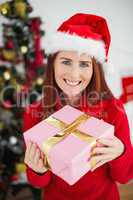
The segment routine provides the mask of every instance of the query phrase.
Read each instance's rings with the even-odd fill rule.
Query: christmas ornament
[[[25,46],[21,46],[21,48],[20,48],[22,53],[25,54],[28,52],[28,48]]]
[[[26,15],[27,9],[26,11],[27,6],[25,2],[20,2],[22,1],[18,2],[20,1],[15,1],[14,4],[15,11],[20,18],[24,19],[26,16]]]
[[[9,71],[5,71],[3,75],[5,80],[7,81],[10,80],[11,76],[11,75]]]
[[[9,50],[3,49],[2,52],[2,56],[4,60],[13,61],[17,60],[16,59],[16,52],[13,50]]]
[[[36,84],[38,85],[42,85],[44,81],[44,79],[40,77],[36,80]]]
[[[7,16],[5,15],[9,15],[10,11],[10,6],[8,2],[6,3],[4,3],[0,5],[0,10],[1,14]]]

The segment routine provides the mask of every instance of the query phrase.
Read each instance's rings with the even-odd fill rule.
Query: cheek
[[[57,81],[62,80],[63,75],[64,73],[59,71],[57,72],[55,72],[55,80],[59,80]]]
[[[88,70],[90,71],[84,72],[83,77],[85,82],[88,83],[89,83],[91,79],[93,74],[93,70]]]
[[[56,79],[60,80],[59,79],[61,80],[63,77],[64,79],[64,76],[68,75],[69,71],[63,66],[59,65],[60,66],[57,66],[54,70],[55,79],[58,80]]]
[[[54,72],[55,80],[58,85],[63,83],[63,79],[65,72],[59,68],[57,68],[57,70],[56,68]]]

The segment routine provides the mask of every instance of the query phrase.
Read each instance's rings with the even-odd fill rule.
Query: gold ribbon
[[[91,147],[95,147],[93,146],[96,145],[96,138],[85,133],[81,131],[77,130],[77,127],[83,122],[90,118],[91,117],[85,114],[83,114],[81,115],[71,123],[69,124],[67,124],[62,121],[51,116],[45,119],[44,121],[51,125],[56,126],[54,127],[59,128],[62,130],[55,135],[48,138],[43,142],[42,147],[43,151],[45,155],[45,157],[44,164],[47,169],[51,169],[50,164],[49,156],[48,156],[50,151],[52,148],[52,147],[65,138],[69,135],[71,134],[75,135],[81,139],[82,140],[87,142]],[[95,164],[96,163],[91,163],[91,167],[93,167]]]

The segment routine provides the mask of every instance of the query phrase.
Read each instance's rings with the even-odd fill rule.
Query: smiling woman
[[[83,176],[80,180],[73,185],[69,185],[59,177],[54,174],[45,168],[44,163],[45,156],[38,147],[34,143],[30,142],[27,147],[25,155],[25,162],[27,165],[27,176],[30,183],[35,186],[45,188],[45,200],[73,200],[74,198],[78,200],[120,200],[117,187],[116,182],[125,183],[129,181],[133,176],[133,150],[129,135],[129,127],[126,114],[121,101],[117,99],[113,96],[106,83],[104,75],[103,66],[107,59],[110,42],[110,35],[107,24],[105,19],[99,16],[81,13],[73,16],[62,24],[52,38],[46,38],[45,45],[45,50],[48,55],[48,60],[44,85],[44,96],[40,103],[29,106],[24,114],[24,130],[29,129],[40,121],[67,104],[74,106],[88,114],[94,115],[99,118],[104,120],[109,123],[114,125],[115,129],[114,136],[112,139],[99,139],[100,146],[96,146],[93,150],[91,160],[96,162],[95,168],[94,168]],[[39,112],[43,112],[43,116],[37,117]]]

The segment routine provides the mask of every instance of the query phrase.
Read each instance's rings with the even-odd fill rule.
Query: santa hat
[[[110,34],[106,20],[102,17],[90,14],[86,14],[78,13],[80,14],[76,14],[64,22],[60,26],[55,33],[51,34],[46,34],[46,36],[44,39],[45,43],[44,44],[45,52],[46,54],[50,54],[55,53],[62,50],[68,50],[77,51],[77,50],[81,53],[86,53],[91,56],[96,58],[100,63],[105,63],[103,62],[107,61],[108,52],[110,44]]]

